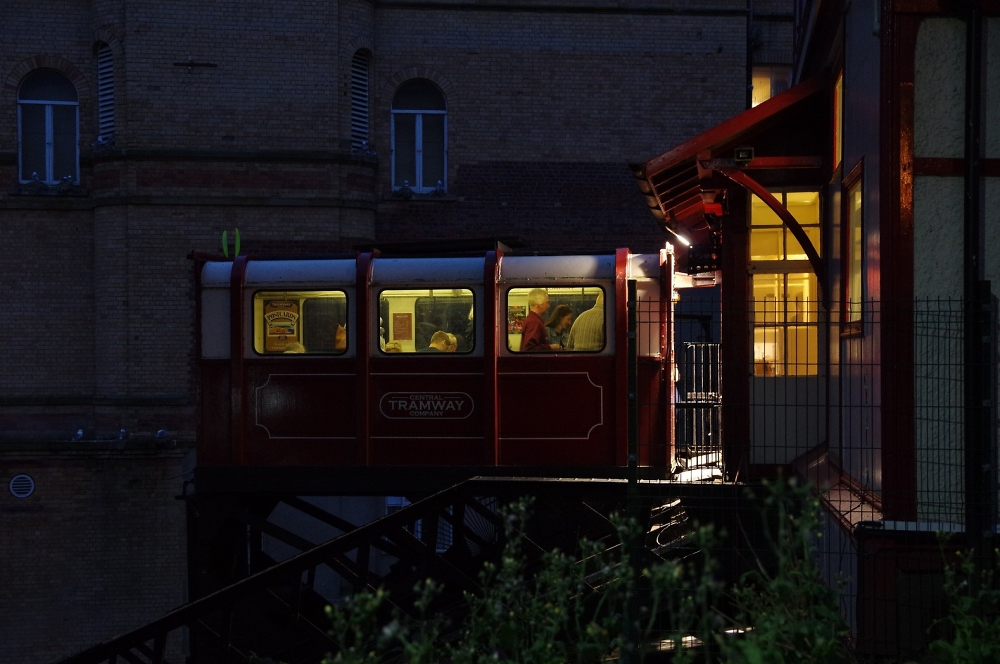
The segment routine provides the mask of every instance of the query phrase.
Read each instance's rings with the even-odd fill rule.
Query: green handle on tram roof
[[[240,233],[237,227],[234,231],[234,257],[240,255],[241,242]],[[228,231],[223,231],[222,236],[222,245],[224,257],[229,258],[229,252]]]

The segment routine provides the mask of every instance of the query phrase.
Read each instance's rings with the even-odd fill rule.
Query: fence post
[[[965,500],[967,545],[973,549],[981,570],[990,565],[990,558],[997,520],[997,431],[996,410],[997,352],[997,300],[992,294],[989,281],[979,281],[973,297],[966,301],[965,326]]]

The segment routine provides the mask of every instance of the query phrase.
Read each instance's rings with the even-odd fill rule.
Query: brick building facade
[[[144,615],[153,615],[182,601],[185,576],[181,460],[156,442],[158,429],[181,451],[193,443],[196,418],[194,273],[190,253],[219,253],[221,233],[239,228],[243,253],[333,253],[384,242],[518,236],[538,251],[655,250],[664,241],[626,166],[728,119],[746,107],[752,64],[781,65],[790,63],[791,18],[787,1],[759,2],[750,17],[745,0],[613,0],[486,1],[350,0],[319,2],[95,0],[67,3],[7,1],[0,50],[0,232],[7,315],[18,330],[0,348],[0,481],[22,473],[35,474],[36,491],[30,498],[0,497],[0,551],[9,573],[0,613],[20,612],[19,622],[4,621],[6,648],[0,661],[27,661],[44,643],[46,656],[64,654],[131,625],[136,614],[82,610],[102,617],[93,628],[52,619],[84,586],[110,593],[112,576],[126,581],[138,606],[149,559],[161,557],[158,580],[171,579]],[[424,113],[426,133],[407,134],[414,114],[397,93],[412,80],[439,94],[444,106]],[[427,171],[442,167],[441,186],[430,192],[400,181],[412,137]],[[107,547],[124,531],[148,534],[145,545],[110,566]],[[66,565],[67,541],[79,541],[85,531],[104,543],[72,552],[81,569]],[[40,600],[16,609],[19,594]],[[437,139],[444,163],[431,163]],[[140,507],[129,488],[150,504]]]

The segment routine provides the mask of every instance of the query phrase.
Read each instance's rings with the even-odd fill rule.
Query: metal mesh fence
[[[722,306],[716,288],[682,298],[673,312],[668,342],[674,360],[664,380],[668,413],[660,416],[671,428],[668,481],[686,486],[681,502],[692,522],[713,523],[729,533],[719,540],[733,578],[774,556],[766,539],[756,530],[763,505],[745,491],[765,478],[800,477],[820,487],[822,536],[816,540],[817,563],[825,581],[836,591],[859,658],[873,660],[918,657],[936,635],[934,623],[948,608],[942,590],[947,553],[958,549],[991,547],[997,532],[997,305],[990,295],[968,305],[957,299],[918,300],[902,303],[864,302],[857,320],[843,320],[840,304],[825,307],[814,301],[748,302],[744,307]],[[650,483],[642,494],[651,505],[663,499],[663,489]],[[741,330],[745,338],[733,338],[733,330]]]

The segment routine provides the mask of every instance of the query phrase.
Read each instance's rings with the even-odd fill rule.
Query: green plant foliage
[[[838,608],[834,591],[821,581],[815,562],[815,544],[820,537],[818,496],[811,487],[800,485],[794,480],[765,484],[764,510],[773,520],[773,530],[767,534],[777,562],[773,571],[762,568],[746,573],[739,587],[734,590],[738,625],[746,629],[736,637],[719,639],[726,662],[754,664],[810,663],[829,664],[851,661],[847,641],[849,630]]]
[[[957,564],[945,566],[944,590],[950,604],[948,616],[939,623],[951,633],[950,639],[938,639],[930,644],[929,651],[942,664],[983,664],[1000,662],[1000,591],[996,587],[993,571],[977,569],[973,555],[957,552]],[[1000,564],[1000,550],[994,550],[994,557]]]
[[[521,532],[530,508],[530,501],[524,500],[511,506],[504,514],[506,544],[499,564],[487,563],[480,575],[482,594],[465,596],[471,609],[461,637],[449,653],[449,660],[457,664],[478,664],[488,662],[510,662],[546,664],[573,661],[584,663],[600,661],[620,628],[620,612],[629,595],[628,581],[622,573],[621,560],[601,543],[581,542],[581,560],[557,550],[542,554],[537,572],[529,573]]]
[[[715,649],[692,649],[691,643],[710,644],[725,622],[723,617],[716,609],[723,591],[723,585],[717,578],[717,564],[712,556],[688,556],[681,560],[662,560],[644,569],[642,575],[648,590],[649,601],[640,606],[640,619],[644,620],[640,632],[646,645],[655,641],[668,643],[673,652],[672,662],[680,664],[697,661],[713,661]],[[702,526],[693,533],[690,543],[694,549],[710,550],[717,540],[712,526]],[[639,653],[648,655],[648,646]]]
[[[380,589],[372,593],[359,593],[347,599],[343,608],[339,611],[327,606],[327,614],[332,624],[331,635],[340,647],[336,654],[324,659],[324,664],[367,664],[381,661],[380,653],[383,649],[382,629],[379,624],[380,611],[389,594]]]
[[[776,664],[806,662],[828,664],[851,661],[847,645],[847,627],[838,610],[834,593],[821,582],[813,557],[818,530],[818,500],[813,489],[790,482],[767,486],[764,507],[774,530],[768,536],[774,550],[773,563],[745,575],[736,589],[725,589],[713,551],[719,539],[711,527],[694,528],[671,557],[640,556],[643,532],[633,521],[613,516],[614,535],[604,542],[581,541],[574,556],[560,550],[541,552],[523,535],[532,501],[523,499],[502,512],[505,540],[501,557],[480,570],[478,591],[464,594],[466,613],[451,625],[433,608],[442,588],[430,579],[417,585],[413,610],[406,613],[391,605],[384,591],[359,594],[337,609],[328,608],[332,637],[340,647],[323,664],[378,662],[473,664],[499,663],[524,664],[598,663],[610,659],[639,663],[664,646],[673,663]],[[719,604],[736,607],[735,616],[720,613]]]

